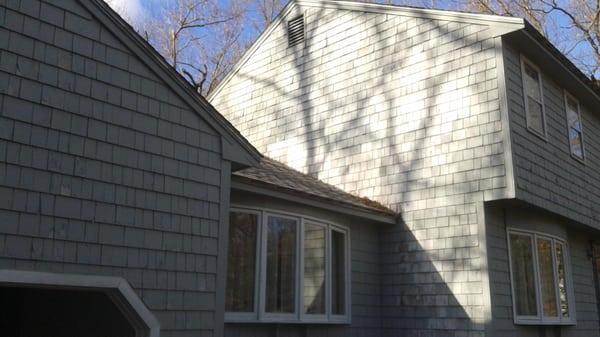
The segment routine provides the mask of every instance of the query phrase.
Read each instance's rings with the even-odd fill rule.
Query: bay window
[[[515,324],[574,324],[575,320],[572,310],[573,300],[568,263],[567,247],[565,241],[548,235],[512,229],[508,231],[509,260],[511,276],[514,317]]]
[[[331,223],[301,216],[263,210],[240,209],[231,210],[230,221],[226,294],[226,320],[230,322],[267,322],[290,323],[299,322],[322,323],[349,323],[349,235],[347,229]]]

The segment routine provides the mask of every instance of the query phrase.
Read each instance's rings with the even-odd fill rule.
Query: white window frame
[[[348,228],[332,222],[295,213],[263,208],[250,208],[238,205],[230,207],[230,212],[238,212],[254,214],[258,214],[258,227],[256,270],[254,312],[225,312],[225,323],[299,323],[322,324],[351,324],[351,305],[350,301],[351,295],[350,248],[350,232]],[[266,313],[266,296],[267,232],[268,228],[267,223],[269,215],[297,220],[296,235],[296,257],[295,313]],[[326,240],[325,244],[326,254],[325,285],[326,289],[325,304],[326,314],[304,314],[304,229],[307,222],[312,225],[323,226],[326,230]],[[345,238],[345,254],[344,258],[345,284],[345,315],[332,315],[331,298],[332,283],[331,276],[331,231],[337,231],[343,233]]]
[[[513,307],[513,318],[514,324],[523,325],[576,325],[576,320],[575,300],[571,272],[571,263],[569,250],[569,246],[566,239],[556,236],[540,232],[513,228],[507,228],[507,243],[510,275],[511,291],[511,295]],[[536,316],[518,316],[515,297],[515,283],[513,277],[512,253],[511,249],[510,234],[516,234],[530,237],[532,241],[532,246],[536,300]],[[552,245],[552,256],[555,282],[558,282],[558,274],[556,256],[556,241],[563,245],[563,252],[566,284],[567,290],[567,301],[569,309],[569,318],[563,318],[560,308],[560,291],[557,283],[555,284],[557,309],[558,317],[546,317],[543,312],[543,308],[537,243],[538,238],[550,240]]]
[[[545,106],[544,99],[544,94],[542,74],[539,67],[532,62],[523,55],[521,53],[521,68],[522,90],[524,107],[526,114],[526,119],[527,129],[534,134],[547,141],[547,119]],[[526,65],[534,69],[538,74],[539,87],[540,93],[540,98],[541,110],[543,122],[543,133],[537,130],[530,125],[530,113],[529,108],[528,99],[525,76],[525,65]]]
[[[259,301],[259,293],[258,293],[260,278],[260,260],[258,260],[258,255],[261,251],[262,244],[260,239],[262,236],[261,231],[262,227],[262,212],[250,209],[237,209],[231,208],[229,212],[238,212],[257,215],[257,235],[260,236],[256,238],[256,245],[257,259],[255,259],[256,266],[255,267],[255,282],[253,310],[252,312],[236,312],[226,313],[226,318],[229,316],[234,320],[244,321],[253,319],[256,317],[256,313],[259,307],[258,305]],[[227,296],[227,292],[225,290],[225,296]],[[229,241],[229,236],[227,236],[227,240]]]
[[[565,89],[564,94],[565,116],[567,124],[567,137],[569,145],[569,150],[572,157],[580,162],[585,163],[585,150],[584,139],[583,122],[581,114],[581,106],[579,100],[577,99],[567,91]],[[570,128],[568,114],[568,98],[574,101],[577,105],[577,112],[579,120],[581,127],[581,138],[582,156],[580,157],[574,153],[571,146],[570,137]]]

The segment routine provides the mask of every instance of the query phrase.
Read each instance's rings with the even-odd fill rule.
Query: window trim
[[[507,227],[506,231],[507,235],[506,240],[508,253],[510,284],[512,304],[513,322],[517,325],[576,325],[576,318],[575,299],[573,287],[570,254],[570,247],[566,239],[555,235],[540,232],[532,230],[524,230],[519,228]],[[511,252],[510,234],[524,235],[530,237],[532,241],[532,250],[534,261],[534,274],[536,298],[536,316],[518,316],[517,313],[515,295],[515,283],[513,279],[512,250]],[[543,313],[539,264],[537,241],[537,237],[551,241],[553,254],[552,255],[553,264],[558,317],[545,317]],[[563,245],[563,254],[567,292],[567,301],[569,309],[569,317],[564,319],[560,312],[560,292],[558,288],[558,275],[556,255],[556,240]]]
[[[261,262],[256,259],[255,273],[254,292],[254,303],[252,312],[225,312],[225,320],[229,319],[237,321],[243,321],[251,319],[255,317],[259,307],[259,302],[260,302],[258,290],[260,286],[259,284],[261,275],[260,274],[260,266]],[[261,225],[263,216],[262,212],[250,209],[240,209],[231,207],[227,218],[229,219],[232,212],[242,212],[257,215],[257,234],[261,235],[256,240],[256,250],[257,256],[260,251],[262,246],[260,238],[262,237],[261,231],[262,227]],[[227,289],[225,289],[224,295],[227,296]],[[229,233],[227,236],[227,240],[229,240]],[[227,259],[229,254],[229,250],[227,253]],[[226,288],[226,282],[225,285]]]
[[[257,266],[256,271],[254,312],[228,312],[225,308],[225,323],[242,323],[323,324],[351,324],[351,318],[351,240],[349,228],[334,222],[297,213],[268,208],[231,205],[229,212],[243,212],[255,214],[259,214],[258,229],[257,233],[261,236],[257,239]],[[266,264],[267,222],[270,215],[297,220],[296,234],[296,273],[295,296],[295,312],[291,314],[267,313],[266,308]],[[304,314],[304,227],[307,222],[311,224],[322,226],[326,229],[326,279],[325,314]],[[345,315],[333,315],[331,305],[331,234],[333,230],[343,233],[345,237],[345,294]]]
[[[564,90],[564,100],[565,114],[567,130],[567,138],[569,146],[569,151],[571,156],[575,159],[585,164],[586,153],[585,148],[584,138],[583,121],[581,113],[581,105],[578,99],[566,90]],[[577,103],[577,112],[579,120],[581,127],[581,137],[582,157],[577,156],[573,152],[570,141],[570,128],[568,114],[568,106],[567,99],[569,98],[573,100],[573,101]]]
[[[542,74],[539,67],[522,54],[520,56],[521,71],[522,91],[523,99],[527,129],[532,133],[539,137],[545,141],[547,141],[547,119],[545,106],[544,99],[544,92]],[[544,132],[543,133],[537,130],[530,125],[530,114],[528,100],[529,99],[527,94],[525,76],[525,66],[526,64],[535,70],[538,74],[540,97],[541,110],[542,114]]]

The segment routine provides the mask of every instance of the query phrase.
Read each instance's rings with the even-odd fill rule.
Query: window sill
[[[549,142],[548,141],[547,135],[529,126],[527,126],[527,130],[531,133],[533,134],[545,142]]]
[[[585,155],[584,157],[580,157],[576,155],[571,152],[571,157],[581,164],[583,165],[587,164],[585,162]]]
[[[544,320],[544,321],[537,319],[515,319],[514,322],[515,325],[539,326],[572,326],[577,324],[575,320],[562,321]]]
[[[351,324],[350,319],[346,318],[334,318],[329,320],[320,318],[297,320],[299,319],[286,319],[266,318],[259,320],[253,318],[231,317],[227,317],[227,313],[224,322],[226,324],[275,324],[316,325],[346,325]]]

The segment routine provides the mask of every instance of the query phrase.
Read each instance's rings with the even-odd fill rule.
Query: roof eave
[[[571,61],[560,51],[530,23],[525,20],[525,28],[510,34],[506,34],[505,36],[510,44],[514,44],[522,52],[535,60],[538,66],[547,69],[553,69],[552,75],[552,79],[565,84],[565,89],[572,94],[576,94],[581,101],[586,105],[590,107],[597,106],[600,102],[600,92],[593,89],[590,79]],[[532,48],[532,44],[538,48]]]
[[[258,194],[318,208],[343,214],[354,216],[384,224],[396,224],[399,214],[395,214],[391,212],[387,212],[366,207],[359,207],[354,205],[325,198],[299,191],[260,181],[258,181],[245,177],[233,175],[231,185],[232,189],[242,191]]]

